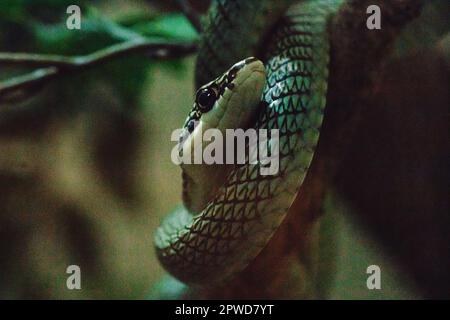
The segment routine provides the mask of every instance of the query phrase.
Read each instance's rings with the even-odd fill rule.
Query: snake
[[[271,136],[263,143],[269,148],[277,146],[278,171],[263,175],[264,163],[249,161],[250,155],[245,155],[245,161],[233,164],[182,164],[183,190],[183,203],[166,216],[155,232],[154,244],[159,261],[171,275],[189,285],[202,286],[225,283],[244,270],[268,243],[286,216],[298,194],[313,159],[318,142],[323,121],[328,87],[330,52],[329,22],[342,4],[340,0],[293,1],[289,0],[214,0],[206,16],[195,69],[196,97],[180,137],[180,145],[192,156],[192,146],[199,137],[200,129],[216,128],[221,131],[238,128],[275,130],[278,134]]]

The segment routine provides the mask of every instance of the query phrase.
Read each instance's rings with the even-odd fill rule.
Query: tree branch
[[[0,64],[15,65],[42,68],[25,75],[19,76],[0,83],[0,101],[8,95],[17,90],[23,89],[27,89],[44,84],[58,76],[71,72],[78,71],[104,63],[118,57],[127,55],[138,52],[144,52],[148,57],[161,59],[178,58],[194,53],[197,49],[197,43],[176,42],[158,43],[151,41],[138,39],[116,44],[87,55],[81,56],[64,56],[40,54],[16,53],[0,53]]]

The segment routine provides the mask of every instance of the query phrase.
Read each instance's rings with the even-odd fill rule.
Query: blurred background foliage
[[[193,58],[165,61],[152,60],[141,53],[119,58],[92,69],[58,78],[29,99],[13,103],[1,103],[0,124],[0,215],[1,255],[0,298],[142,298],[161,272],[153,253],[151,235],[162,215],[179,201],[179,174],[170,165],[170,134],[183,120],[191,104]],[[33,1],[0,1],[0,51],[76,55],[87,54],[110,45],[143,36],[156,41],[180,40],[195,41],[198,35],[183,15],[174,10],[174,6],[156,6],[150,1],[65,1],[54,0]],[[70,264],[79,264],[83,272],[83,290],[70,292],[65,285],[65,269]],[[82,13],[82,30],[67,30],[67,7],[72,4],[80,5]],[[0,66],[0,80],[32,71],[28,68]],[[15,172],[15,166],[25,169]]]
[[[161,218],[180,201],[181,182],[179,169],[170,161],[172,131],[181,125],[192,103],[194,57],[167,61],[151,60],[144,54],[133,54],[91,69],[59,78],[25,101],[0,104],[0,298],[143,298],[163,274],[152,249],[152,235]],[[0,5],[0,51],[47,53],[65,55],[87,54],[115,43],[141,37],[163,41],[172,40],[195,41],[199,36],[171,1],[67,0],[1,0]],[[372,240],[362,227],[351,218],[349,207],[340,200],[332,197],[328,204],[328,214],[324,224],[335,231],[333,273],[329,278],[329,298],[416,298],[420,296],[414,284],[397,265],[390,255]],[[366,267],[372,264],[379,265],[383,272],[382,291],[366,290]],[[65,269],[72,264],[80,265],[82,272],[82,290],[67,291]],[[67,6],[78,4],[82,10],[82,30],[66,29]],[[0,80],[31,71],[26,68],[0,66]],[[202,10],[208,2],[194,1]]]

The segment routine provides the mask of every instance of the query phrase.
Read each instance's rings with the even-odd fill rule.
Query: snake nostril
[[[195,122],[194,120],[190,120],[187,126],[187,128],[190,134],[191,133],[192,133],[195,128]]]

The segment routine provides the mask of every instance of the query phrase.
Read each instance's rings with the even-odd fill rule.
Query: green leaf
[[[154,19],[149,21],[145,21],[138,23],[133,26],[133,29],[147,36],[152,36],[161,37],[169,39],[175,39],[179,40],[192,41],[198,39],[198,34],[187,19],[183,15],[179,14],[169,14]]]

